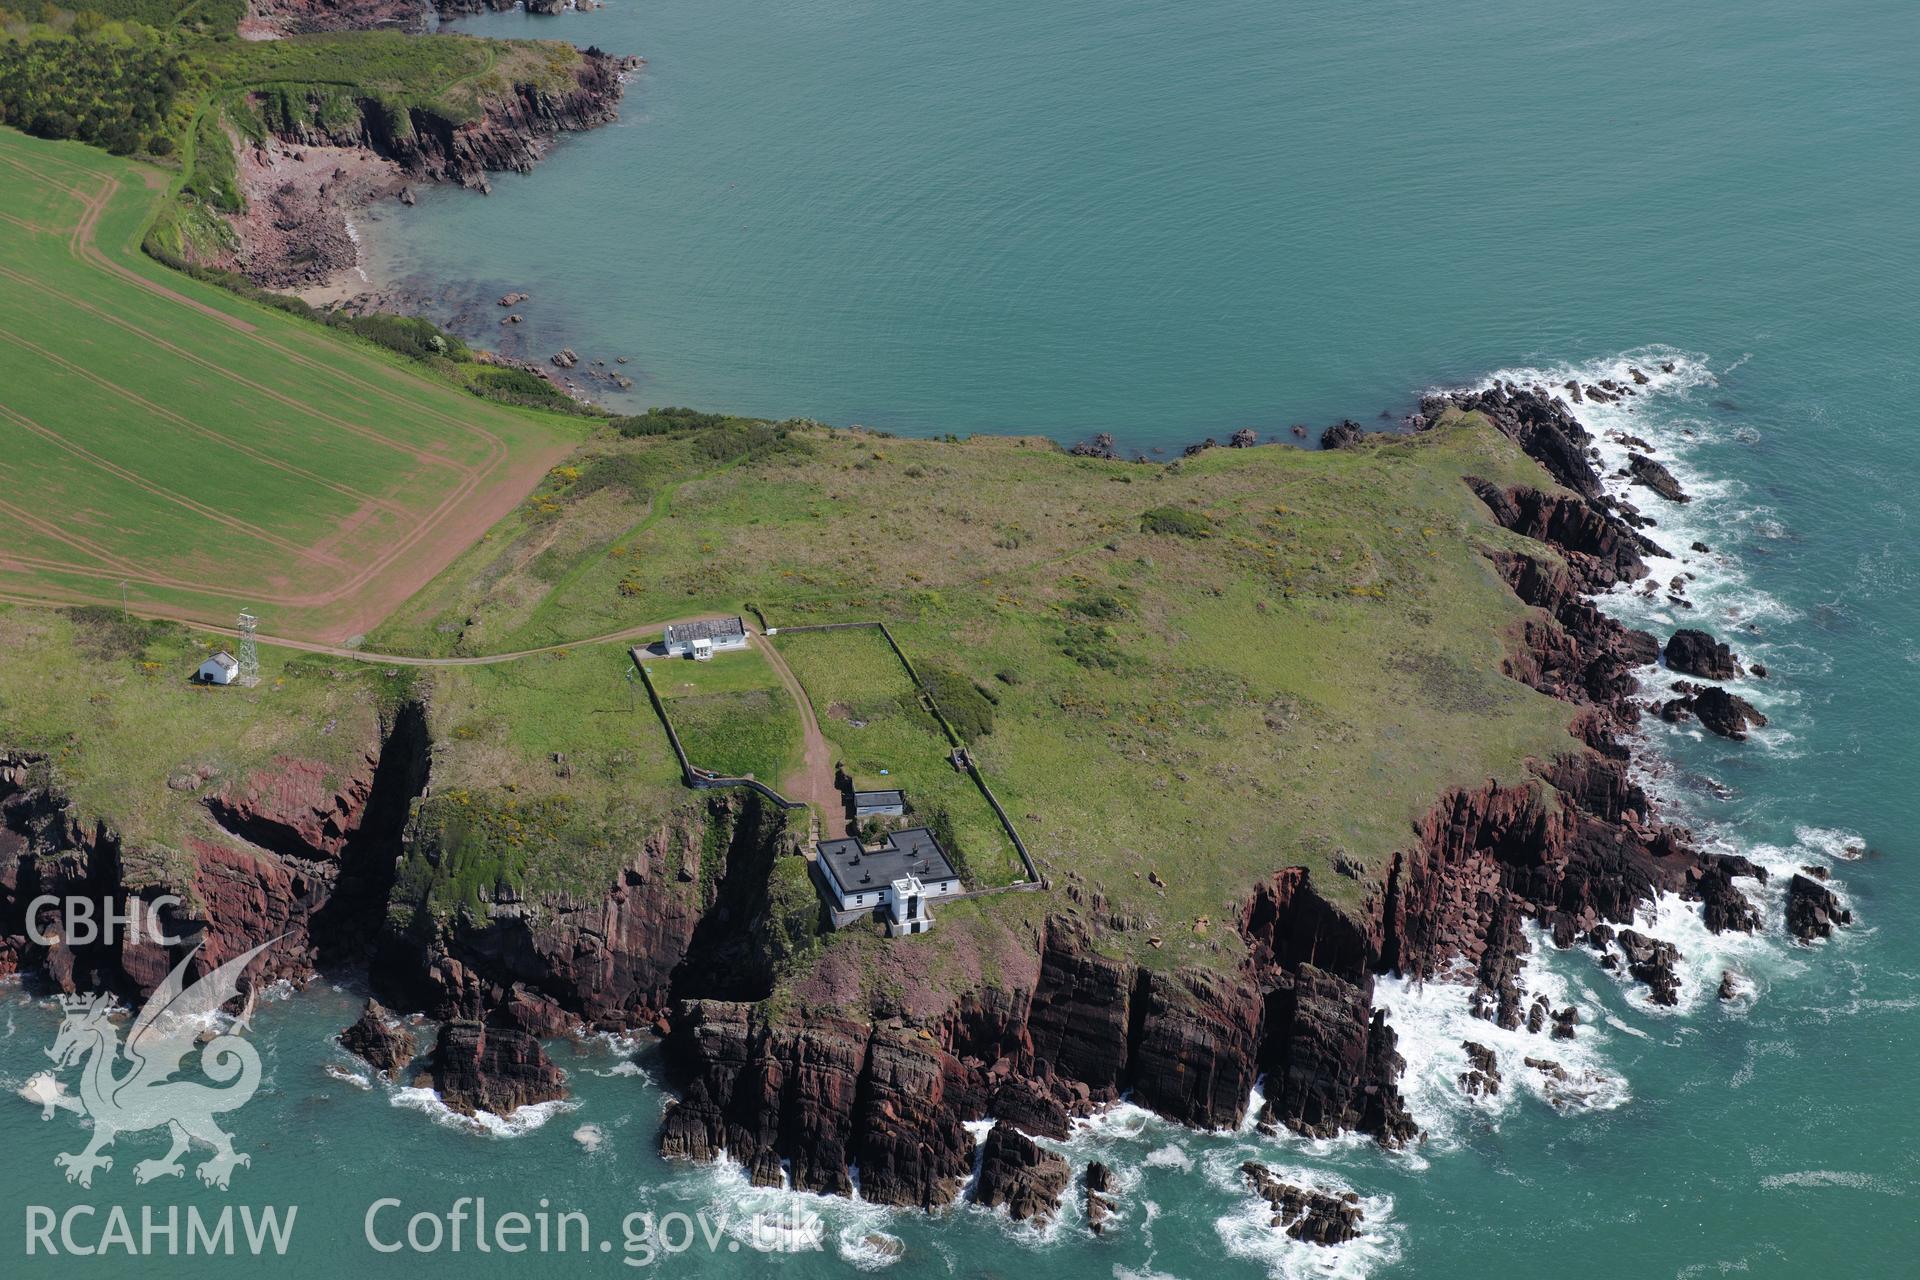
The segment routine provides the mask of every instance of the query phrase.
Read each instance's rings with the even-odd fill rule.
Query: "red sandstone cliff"
[[[297,973],[379,934],[373,981],[391,999],[474,1025],[457,1037],[463,1071],[484,1063],[488,1028],[548,1035],[573,1024],[640,1026],[673,1006],[666,1056],[682,1093],[661,1122],[661,1150],[672,1157],[738,1159],[758,1183],[778,1183],[784,1162],[795,1187],[846,1194],[857,1166],[866,1199],[931,1207],[951,1202],[974,1165],[968,1123],[991,1115],[1033,1133],[1064,1135],[1069,1118],[1126,1095],[1172,1119],[1215,1128],[1240,1123],[1257,1077],[1267,1079],[1261,1123],[1315,1135],[1358,1129],[1392,1145],[1415,1136],[1396,1084],[1401,1067],[1391,1026],[1372,1006],[1374,975],[1468,968],[1480,1013],[1505,1025],[1570,1031],[1572,1014],[1529,999],[1518,977],[1524,919],[1543,922],[1557,942],[1621,940],[1632,975],[1671,996],[1671,949],[1616,927],[1659,888],[1698,898],[1712,927],[1752,928],[1752,910],[1733,881],[1755,870],[1738,859],[1704,857],[1658,818],[1628,775],[1620,731],[1634,719],[1632,668],[1651,659],[1653,641],[1605,619],[1580,594],[1641,573],[1645,541],[1597,502],[1578,425],[1543,396],[1499,388],[1474,400],[1576,494],[1474,485],[1496,519],[1542,544],[1538,553],[1499,552],[1494,563],[1535,613],[1511,639],[1508,674],[1582,707],[1565,755],[1538,763],[1532,782],[1460,788],[1438,799],[1357,909],[1335,906],[1297,866],[1250,887],[1238,923],[1248,958],[1235,972],[1153,971],[1105,954],[1068,894],[1037,936],[1015,940],[992,977],[933,984],[896,1009],[852,1008],[820,974],[803,1000],[766,1004],[772,966],[753,941],[769,863],[785,851],[776,825],[727,798],[636,835],[632,857],[605,894],[523,903],[501,894],[479,918],[436,919],[390,899],[404,807],[425,780],[424,720],[397,727],[361,770],[327,788],[294,761],[209,797],[206,808],[240,843],[192,849],[190,883],[179,885],[70,812],[31,759],[0,761],[0,963],[46,966],[61,986],[150,986],[165,969],[163,955],[37,952],[21,936],[20,905],[45,885],[79,885],[135,897],[166,884],[183,890],[214,959],[287,930],[274,972]],[[708,823],[728,825],[727,872],[714,884],[700,882],[698,850]],[[552,1082],[517,1035],[498,1059],[544,1091]],[[1055,1182],[1008,1166],[995,1179],[1035,1213],[1034,1192]],[[1017,1163],[1025,1147],[1003,1141],[998,1164]]]
[[[615,57],[592,47],[582,52],[567,86],[552,88],[530,83],[512,83],[504,93],[483,97],[481,114],[473,120],[456,121],[426,107],[398,107],[371,97],[359,100],[354,117],[335,123],[319,101],[300,102],[259,95],[253,103],[273,134],[296,145],[363,148],[392,161],[414,177],[488,190],[488,172],[530,170],[559,133],[591,129],[614,120],[623,91],[622,73],[639,64],[637,59]]]
[[[1635,721],[1633,667],[1655,660],[1657,643],[1604,617],[1582,595],[1645,574],[1642,556],[1658,549],[1606,506],[1579,425],[1546,394],[1499,387],[1466,400],[1524,447],[1568,493],[1472,484],[1497,521],[1541,544],[1538,554],[1498,553],[1495,566],[1535,612],[1511,638],[1510,676],[1582,707],[1565,756],[1539,763],[1531,783],[1460,788],[1436,801],[1358,911],[1334,906],[1302,868],[1283,868],[1250,892],[1239,926],[1250,952],[1239,973],[1153,972],[1102,954],[1086,923],[1061,914],[1033,942],[1041,961],[1031,981],[1005,981],[909,1019],[862,1019],[847,1011],[688,1001],[674,1019],[668,1052],[685,1091],[663,1120],[661,1147],[666,1155],[706,1160],[723,1151],[771,1184],[787,1160],[797,1187],[845,1193],[849,1163],[860,1167],[862,1195],[889,1203],[933,1205],[949,1200],[973,1157],[965,1122],[992,1115],[1034,1133],[1064,1135],[1067,1118],[1124,1095],[1174,1120],[1216,1128],[1240,1123],[1257,1077],[1266,1076],[1262,1123],[1316,1136],[1357,1129],[1393,1145],[1416,1135],[1395,1083],[1402,1068],[1391,1027],[1371,1005],[1375,973],[1433,974],[1460,963],[1474,976],[1476,1011],[1505,1025],[1569,1035],[1578,1015],[1527,997],[1520,980],[1521,921],[1540,920],[1562,946],[1585,934],[1602,944],[1658,889],[1703,899],[1713,927],[1751,927],[1751,909],[1731,880],[1754,869],[1696,853],[1684,832],[1661,824],[1628,773],[1620,732]],[[1629,957],[1632,974],[1670,999],[1673,955],[1639,939]],[[1002,1143],[996,1159],[1014,1161],[1022,1148]]]

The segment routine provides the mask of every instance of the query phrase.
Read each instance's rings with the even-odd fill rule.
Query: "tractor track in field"
[[[119,328],[183,361],[208,370],[218,377],[243,387],[298,412],[311,415],[343,431],[407,455],[420,464],[450,468],[462,474],[475,474],[473,469],[422,448],[401,442],[372,429],[339,418],[239,374],[216,361],[210,360],[65,291],[53,288],[25,274],[0,266],[0,276],[45,296],[57,299],[108,324]]]
[[[56,363],[107,391],[181,428],[268,467],[363,503],[372,502],[382,504],[399,516],[406,517],[411,514],[403,507],[288,462],[273,457],[246,443],[202,425],[174,411],[157,404],[122,386],[48,352],[43,348],[22,339],[9,339],[38,355],[45,355]],[[0,278],[17,279],[17,273],[0,266]]]
[[[90,465],[162,501],[183,507],[195,514],[257,541],[263,542],[295,556],[313,558],[345,568],[345,563],[336,557],[320,557],[310,548],[145,479],[134,472],[66,439],[4,403],[0,403],[0,420],[46,440]],[[33,346],[1,331],[0,340],[36,350]]]
[[[262,334],[255,324],[194,299],[110,258],[97,243],[98,224],[122,184],[110,175],[86,174],[99,180],[89,191],[2,153],[0,162],[78,199],[82,209],[66,241],[76,258],[162,298],[206,314],[291,363],[357,390],[342,395],[373,413],[380,403],[403,405],[409,412],[485,443],[484,459],[465,465],[334,417],[251,380],[86,301],[3,267],[0,276],[58,299],[219,376],[346,431],[409,456],[422,465],[451,469],[460,479],[442,500],[348,579],[327,590],[289,594],[188,583],[150,570],[116,572],[39,557],[8,556],[10,561],[92,578],[111,578],[225,598],[324,611],[354,599],[345,621],[325,627],[348,635],[369,630],[509,511],[569,449],[558,444],[517,459],[504,440],[483,426],[402,397],[393,388],[307,356]],[[220,435],[15,335],[0,335],[168,421],[213,438],[254,460],[406,518],[406,509],[265,455]],[[330,564],[342,562],[317,548],[297,546],[261,530],[242,529],[301,558]],[[421,572],[395,571],[425,546],[435,551]],[[53,535],[86,555],[101,556],[101,550]],[[498,476],[499,480],[478,503],[468,501]],[[115,555],[104,562],[123,568],[133,563]],[[32,425],[67,448],[72,446],[36,423]],[[75,167],[49,157],[70,176]],[[342,348],[348,356],[365,362],[366,355]],[[235,528],[233,518],[210,514]]]
[[[72,231],[69,242],[77,256],[87,256],[86,247],[91,245],[94,229],[107,202],[118,189],[119,183],[110,176],[82,170],[87,176],[100,179],[106,186],[98,196],[90,196],[87,192],[54,179],[42,171],[9,156],[0,155],[0,163],[44,182],[79,199],[83,206],[81,218]],[[247,322],[141,276],[129,268],[108,260],[103,263],[109,271],[182,304],[250,332],[257,328]],[[50,157],[53,163],[73,172],[75,167]],[[90,208],[96,201],[98,208]]]
[[[62,529],[28,510],[0,498],[0,513],[4,513],[24,527],[96,558],[102,563],[123,573],[137,573],[141,570],[133,563],[79,535]],[[11,480],[14,474],[9,469],[0,464],[0,474]]]

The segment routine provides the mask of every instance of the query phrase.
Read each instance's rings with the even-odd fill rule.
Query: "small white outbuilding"
[[[223,650],[212,655],[202,663],[195,673],[194,680],[199,683],[225,686],[234,683],[239,673],[239,662],[230,654]]]
[[[664,649],[669,656],[691,658],[698,661],[709,660],[716,651],[744,648],[747,644],[747,635],[742,618],[735,617],[713,618],[669,625],[665,628]]]

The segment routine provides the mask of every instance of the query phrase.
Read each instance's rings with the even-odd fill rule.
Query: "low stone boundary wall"
[[[873,628],[878,630],[903,666],[927,708],[955,749],[965,750],[965,745],[940,708],[912,662],[885,622],[872,620],[802,625],[767,629],[767,634],[776,636],[781,634]],[[996,815],[1015,848],[1028,877],[1024,884],[974,891],[965,896],[1012,890],[1043,889],[1048,885],[1013,822],[967,751],[966,770]]]
[[[638,648],[629,649],[630,656],[648,692],[650,703],[661,722],[683,773],[683,780],[689,788],[700,790],[746,787],[753,790],[784,810],[805,809],[805,803],[788,799],[757,779],[742,777],[729,777],[696,767],[690,761]]]

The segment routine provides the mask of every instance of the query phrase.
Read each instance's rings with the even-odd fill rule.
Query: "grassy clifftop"
[[[1236,946],[1228,920],[1251,886],[1284,865],[1308,865],[1328,896],[1357,902],[1365,879],[1410,838],[1411,823],[1450,785],[1524,776],[1526,760],[1568,750],[1567,708],[1502,676],[1502,630],[1524,612],[1480,552],[1505,540],[1460,477],[1545,483],[1536,466],[1482,420],[1458,417],[1421,436],[1324,454],[1284,448],[1216,449],[1165,467],[1074,457],[1039,439],[907,440],[800,424],[711,424],[594,442],[371,639],[381,648],[460,653],[549,644],[709,611],[758,610],[773,627],[885,617],[917,664],[962,682],[991,712],[973,751],[1051,879],[1132,923],[1124,943],[1155,963],[1230,958]],[[849,770],[946,768],[942,759],[901,764],[906,741],[862,708],[856,663],[814,659],[815,638],[776,639],[807,686],[827,737]],[[955,924],[1033,909],[1012,898],[948,909]],[[873,689],[873,705],[897,701],[895,689]]]
[[[7,613],[0,743],[52,750],[77,799],[139,839],[170,844],[205,817],[165,779],[205,760],[227,775],[290,755],[326,760],[358,743],[399,682],[428,705],[434,752],[428,823],[448,851],[441,904],[453,910],[485,882],[589,891],[614,873],[635,832],[689,805],[658,723],[624,678],[624,645],[592,637],[703,613],[756,610],[775,627],[882,617],[945,703],[963,705],[973,752],[1055,889],[946,905],[935,951],[989,956],[1069,894],[1123,924],[1106,941],[1152,964],[1234,962],[1233,914],[1253,886],[1286,865],[1307,865],[1327,896],[1352,902],[1448,786],[1525,777],[1527,760],[1567,751],[1568,708],[1501,675],[1502,632],[1524,612],[1481,554],[1506,540],[1460,477],[1544,484],[1537,467],[1482,420],[1457,417],[1421,436],[1322,454],[1278,447],[1211,451],[1164,467],[1074,457],[1035,439],[905,440],[812,426],[695,421],[653,434],[604,433],[389,621],[369,649],[485,653],[563,645],[510,663],[399,669],[267,652],[268,684],[254,692],[185,690],[179,682],[204,640],[146,629],[112,652],[90,650],[69,615]],[[862,781],[898,780],[921,805],[941,808],[983,864],[1006,860],[990,816],[946,765],[944,738],[911,722],[915,696],[877,651],[872,662],[815,632],[774,638],[806,689],[835,756]],[[827,945],[825,972],[876,971],[857,958],[877,940],[842,934]],[[779,706],[765,748],[791,751],[792,708]]]

